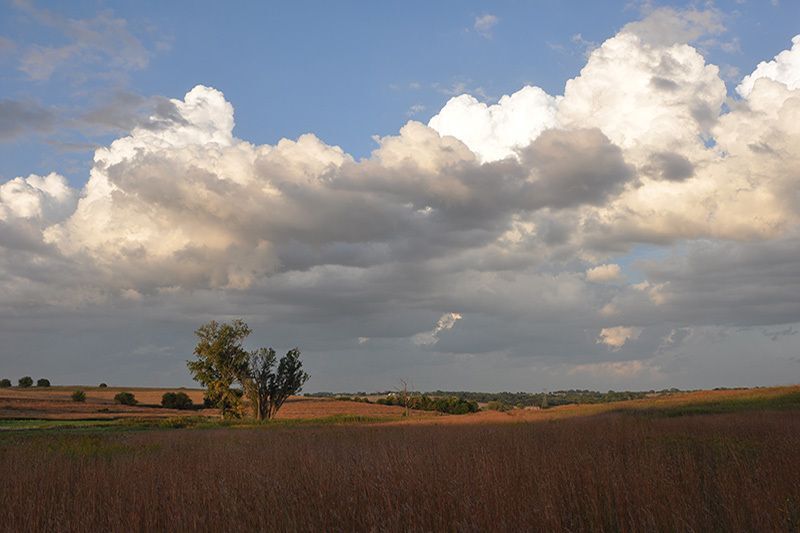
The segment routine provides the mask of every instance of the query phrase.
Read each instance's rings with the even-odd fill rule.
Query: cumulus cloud
[[[77,192],[70,188],[65,177],[52,173],[46,176],[31,175],[26,178],[19,177],[4,183],[0,187],[0,221],[9,221],[13,219],[31,219],[40,220],[44,224],[58,221],[66,217],[74,208]]]
[[[642,331],[642,328],[618,326],[616,327],[602,328],[597,338],[596,342],[607,346],[612,350],[617,351],[623,347],[628,341],[638,339]]]
[[[752,92],[756,81],[760,79],[769,79],[784,84],[788,89],[792,90],[800,88],[800,35],[796,35],[792,40],[792,45],[791,49],[782,51],[769,62],[761,62],[752,73],[744,77],[735,90],[743,97],[748,97]]]
[[[412,338],[413,342],[418,345],[435,345],[439,340],[439,334],[443,331],[452,329],[455,325],[457,321],[462,319],[462,315],[459,313],[449,312],[451,313],[446,313],[441,316],[432,330],[415,334]]]
[[[621,281],[623,278],[620,266],[616,264],[604,264],[591,268],[586,271],[586,279],[591,282],[598,283],[605,283]]]
[[[707,64],[700,50],[683,41],[702,31],[715,33],[714,18],[696,13],[670,38],[647,38],[641,26],[628,27],[590,51],[585,67],[555,96],[530,85],[490,106],[467,94],[454,97],[426,124],[411,120],[392,134],[378,137],[375,151],[360,160],[310,134],[261,146],[234,136],[234,107],[219,90],[198,85],[181,98],[145,99],[121,93],[83,118],[126,133],[96,151],[87,183],[77,192],[59,175],[19,177],[0,186],[0,326],[20,313],[58,314],[58,308],[79,309],[92,320],[127,322],[138,313],[169,320],[176,315],[192,325],[206,319],[209,308],[219,316],[249,316],[262,321],[289,344],[302,337],[311,351],[353,358],[352,352],[384,354],[375,368],[405,376],[404,369],[430,368],[429,349],[465,315],[471,326],[441,338],[448,354],[474,369],[498,360],[510,370],[538,360],[582,369],[572,376],[594,375],[618,379],[655,379],[654,371],[669,373],[669,365],[646,363],[646,355],[680,352],[685,330],[793,324],[799,315],[797,177],[800,173],[800,90],[789,85],[787,74],[759,77],[744,99],[729,102],[717,66]],[[630,265],[646,279],[633,285],[624,284],[620,264]],[[636,258],[642,245],[665,252],[647,260]],[[633,343],[642,363],[619,361]],[[335,373],[338,366],[320,355],[316,362]],[[426,329],[443,308],[460,310],[442,315],[431,330]]]
[[[517,150],[528,145],[545,130],[556,126],[556,99],[538,87],[527,86],[511,95],[503,95],[497,104],[489,105],[478,101],[475,97],[465,94],[451,98],[438,114],[431,118],[428,125],[442,135],[452,135],[463,142],[484,161],[490,162],[514,156]]]

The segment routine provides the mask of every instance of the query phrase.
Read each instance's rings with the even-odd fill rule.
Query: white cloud
[[[604,264],[591,268],[586,271],[586,280],[595,283],[604,283],[617,282],[623,280],[622,272],[620,266],[616,264]]]
[[[76,198],[76,192],[70,188],[65,177],[52,173],[45,176],[31,175],[26,178],[16,178],[0,185],[0,221],[13,218],[32,219],[37,219],[45,223],[53,223],[68,215],[74,207]]]
[[[755,70],[750,74],[744,77],[736,90],[741,96],[746,98],[750,95],[757,80],[762,79],[769,79],[784,84],[788,89],[792,90],[800,88],[800,35],[796,35],[792,40],[792,49],[785,50],[776,55],[772,61],[759,63]]]
[[[614,351],[617,351],[623,347],[628,341],[638,339],[642,331],[642,328],[618,326],[616,327],[602,328],[597,338],[596,342],[599,344],[604,344]]]
[[[459,313],[449,312],[451,313],[446,313],[441,316],[432,330],[415,334],[412,338],[413,344],[422,345],[435,345],[439,340],[439,334],[443,331],[452,329],[457,321],[462,319],[462,315]]]
[[[490,14],[485,14],[475,18],[473,26],[474,30],[482,36],[486,38],[491,38],[494,27],[498,24],[499,20],[497,16]]]
[[[413,104],[406,113],[406,116],[411,117],[419,114],[425,111],[426,110],[426,106],[422,104]]]
[[[490,106],[466,94],[450,100],[427,125],[411,120],[396,133],[378,137],[375,152],[360,160],[310,134],[261,146],[233,136],[234,108],[218,90],[198,85],[181,99],[133,100],[159,116],[146,122],[99,107],[92,120],[130,131],[96,152],[87,184],[77,192],[60,175],[19,177],[0,186],[0,327],[10,328],[7,318],[69,313],[123,323],[144,314],[171,324],[173,315],[195,326],[210,314],[247,317],[273,326],[290,343],[299,338],[321,354],[333,346],[349,358],[356,341],[385,356],[376,366],[403,376],[398,364],[427,370],[425,352],[465,314],[471,326],[447,337],[447,352],[466,360],[542,360],[593,357],[584,374],[653,376],[648,367],[618,366],[614,354],[633,341],[642,355],[679,350],[669,333],[689,328],[784,324],[796,320],[800,302],[796,264],[800,207],[795,200],[800,166],[800,91],[778,81],[759,78],[745,100],[731,100],[724,109],[725,89],[717,69],[689,44],[646,39],[627,29],[593,49],[581,74],[565,84],[564,96],[552,96],[530,85]],[[664,252],[635,266],[647,280],[633,286],[623,283],[620,266],[643,242]],[[419,315],[438,317],[442,309],[452,309],[428,332]]]
[[[463,142],[485,162],[491,162],[515,155],[516,151],[530,144],[545,130],[556,126],[556,99],[550,96],[538,87],[528,86],[511,95],[504,95],[497,104],[487,105],[466,94],[451,98],[438,114],[431,118],[428,125],[442,135],[452,135]]]

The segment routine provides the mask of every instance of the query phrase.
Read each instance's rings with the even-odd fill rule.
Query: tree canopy
[[[243,342],[251,332],[249,326],[239,318],[229,323],[220,323],[213,321],[203,325],[195,332],[198,338],[198,343],[194,350],[195,360],[188,361],[187,365],[194,379],[207,387],[206,400],[212,405],[221,409],[223,416],[238,416],[241,412],[241,399],[242,393],[246,396],[255,417],[260,420],[272,418],[290,395],[298,393],[309,376],[302,368],[299,349],[294,348],[278,361],[275,350],[263,347],[250,351],[245,350]],[[238,384],[242,390],[233,387]]]
[[[248,353],[242,346],[243,341],[252,331],[243,320],[237,319],[230,323],[220,323],[213,321],[203,325],[195,331],[198,341],[194,351],[197,360],[187,361],[187,366],[194,379],[207,388],[206,399],[212,405],[221,409],[223,416],[236,412],[239,402],[239,397],[231,388],[247,370],[248,360]]]

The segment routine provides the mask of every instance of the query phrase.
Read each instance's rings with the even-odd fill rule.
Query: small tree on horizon
[[[2,378],[4,379],[0,379],[0,388],[7,388],[12,386],[12,385],[11,381],[7,378]]]
[[[39,387],[50,387],[51,385],[50,381],[45,378],[41,378],[37,380],[36,386]]]
[[[138,404],[138,402],[135,398],[134,394],[127,392],[120,392],[114,396],[114,400],[117,404],[133,406]]]
[[[22,388],[27,388],[32,386],[33,384],[33,380],[30,376],[26,376],[21,378],[18,380],[18,386]]]

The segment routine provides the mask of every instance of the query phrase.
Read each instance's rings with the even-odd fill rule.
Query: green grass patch
[[[792,392],[776,396],[733,398],[703,402],[695,402],[682,405],[649,407],[638,409],[627,408],[613,411],[640,416],[665,417],[674,417],[709,414],[719,414],[758,410],[775,410],[800,409],[800,392]]]
[[[161,419],[145,418],[125,418],[106,420],[45,420],[37,419],[15,420],[0,420],[0,435],[50,432],[59,433],[66,431],[73,433],[116,432],[171,429],[255,428],[315,427],[319,426],[369,424],[399,420],[401,417],[391,417],[347,415],[334,415],[325,417],[289,419],[277,419],[266,421],[258,421],[251,419],[234,419],[224,420],[216,418],[197,416],[174,417]]]
[[[116,420],[56,420],[34,419],[0,419],[0,431],[7,430],[40,430],[68,428],[102,427],[115,425],[119,422]]]

